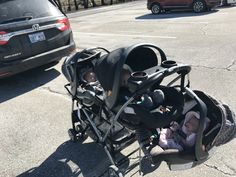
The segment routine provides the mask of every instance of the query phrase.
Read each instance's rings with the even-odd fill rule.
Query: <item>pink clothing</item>
[[[194,146],[196,139],[196,133],[192,133],[188,135],[184,141],[179,140],[175,138],[175,133],[173,133],[171,129],[167,128],[163,129],[162,129],[160,134],[159,145],[164,149],[179,149],[177,150],[181,151],[183,150],[183,146],[191,147]]]
[[[160,133],[159,144],[163,149],[177,149],[180,151],[182,151],[184,147],[193,147],[195,143],[196,139],[196,133],[189,130],[189,127],[186,126],[188,121],[194,116],[195,117],[199,120],[200,116],[197,112],[191,111],[186,114],[184,122],[182,127],[179,126],[176,122],[169,128],[162,129]],[[186,136],[186,138],[179,138],[178,133],[177,133],[180,128],[182,131]],[[197,128],[196,126],[195,128]]]

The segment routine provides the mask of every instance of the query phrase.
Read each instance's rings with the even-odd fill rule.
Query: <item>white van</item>
[[[227,0],[227,4],[236,4],[236,0]]]
[[[236,0],[221,0],[221,6],[225,6],[233,4],[236,4]]]

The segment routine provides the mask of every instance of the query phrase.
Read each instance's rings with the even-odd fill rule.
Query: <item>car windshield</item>
[[[16,20],[14,21],[24,20],[28,20],[34,18],[38,18],[50,16],[56,16],[61,14],[61,13],[52,3],[47,0],[0,0],[0,24],[8,21],[13,23],[15,18]],[[27,18],[30,17],[32,18]]]

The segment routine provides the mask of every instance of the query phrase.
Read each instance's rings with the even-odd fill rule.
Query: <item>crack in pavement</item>
[[[211,168],[216,170],[226,175],[231,176],[235,176],[236,174],[236,170],[231,167],[230,167],[226,165],[229,169],[233,171],[235,173],[229,173],[224,171],[220,169],[218,169],[220,168],[214,165],[210,165],[205,163],[203,164],[209,168]]]
[[[206,29],[203,28],[205,28],[209,25],[208,24],[208,23],[205,24],[204,25],[202,28],[199,29],[203,32],[204,37],[205,36],[207,35]]]
[[[228,67],[222,68],[224,67],[221,68],[217,67],[213,67],[201,65],[195,65],[189,64],[193,67],[200,68],[212,69],[213,71],[213,69],[220,70],[232,71],[236,71],[236,70],[232,69],[229,68],[232,67],[234,65],[236,65],[236,60],[233,60],[232,63],[227,66]],[[183,63],[181,61],[175,60],[177,63]],[[172,57],[170,58],[174,58],[174,56],[169,55]]]
[[[231,71],[230,68],[231,67],[236,64],[236,60],[233,60],[231,64],[226,67],[227,70]]]
[[[58,91],[53,90],[49,87],[40,87],[39,90],[44,90],[54,94],[59,94],[57,95],[69,97],[71,96],[67,93],[63,93]]]
[[[232,67],[235,63],[236,65],[236,61],[234,61],[234,62],[225,68],[212,67],[208,66],[198,65],[192,65],[192,67],[202,68],[211,69],[221,70],[232,71],[236,71],[236,70],[230,69],[230,67]]]
[[[227,168],[228,168],[232,171],[233,171],[235,175],[236,173],[236,169],[235,169],[232,167],[226,164],[225,164]]]

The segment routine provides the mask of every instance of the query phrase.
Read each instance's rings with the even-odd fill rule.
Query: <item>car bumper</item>
[[[69,55],[69,54],[75,50],[75,43],[73,42],[69,44],[69,45],[58,48],[41,54],[28,58],[21,60],[14,61],[7,63],[0,63],[0,78],[3,78],[8,77],[21,72],[34,68],[38,67],[51,62],[59,60],[65,56]]]

